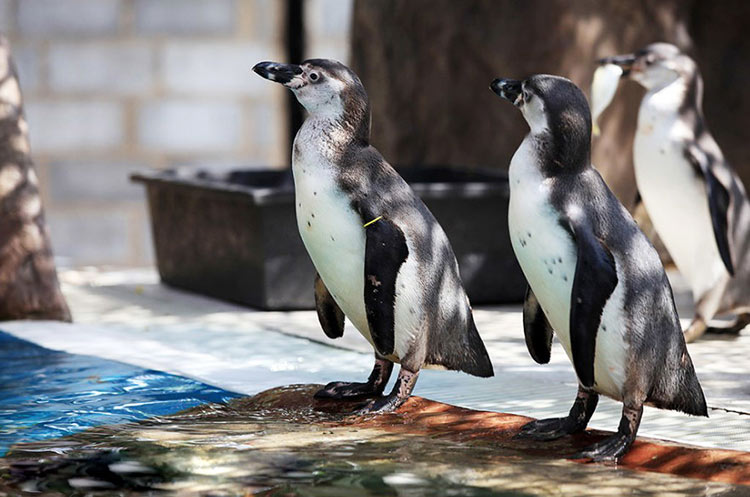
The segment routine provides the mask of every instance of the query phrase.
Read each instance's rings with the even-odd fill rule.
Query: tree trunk
[[[510,0],[484,0],[464,1],[442,0],[356,0],[353,17],[352,64],[370,94],[373,112],[372,143],[394,164],[449,164],[468,167],[488,166],[505,169],[528,129],[522,117],[487,88],[494,77],[521,78],[534,73],[551,73],[569,77],[588,94],[596,59],[608,55],[631,52],[653,41],[670,41],[696,57],[706,83],[705,109],[709,126],[731,163],[746,181],[750,180],[750,147],[746,147],[750,101],[745,93],[750,84],[750,39],[744,32],[750,24],[750,2],[738,0],[722,2],[695,0],[628,1]],[[625,82],[601,121],[602,135],[593,142],[593,161],[620,200],[632,208],[636,191],[632,166],[632,148],[638,105],[643,92],[634,82]]]
[[[48,319],[70,321],[71,315],[60,289],[43,213],[37,178],[30,155],[27,126],[23,113],[21,93],[7,40],[0,36],[0,320],[29,319]]]

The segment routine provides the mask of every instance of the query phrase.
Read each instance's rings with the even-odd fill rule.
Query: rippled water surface
[[[86,495],[285,496],[591,496],[614,495],[653,496],[748,496],[746,488],[642,472],[635,472],[598,465],[582,465],[552,458],[533,457],[480,440],[460,440],[435,435],[398,433],[361,424],[341,414],[319,412],[308,408],[277,408],[267,401],[269,393],[253,398],[237,399],[222,405],[204,405],[176,415],[153,418],[136,423],[95,428],[63,438],[16,445],[0,462],[0,494],[4,491],[12,495]],[[312,390],[299,387],[303,394],[309,396]]]
[[[635,472],[598,465],[583,465],[553,458],[533,457],[480,438],[469,439],[422,431],[397,415],[383,425],[364,423],[347,415],[354,406],[315,407],[310,400],[315,386],[289,387],[247,398],[180,377],[95,358],[50,351],[0,332],[0,454],[0,495],[46,495],[100,496],[121,495],[237,496],[251,495],[281,497],[326,496],[591,496],[614,495],[653,496],[748,496],[747,488],[650,473]],[[398,431],[387,429],[398,424],[403,428]]]
[[[0,455],[4,454],[12,444],[63,436],[94,426],[139,420],[158,415],[172,414],[194,406],[210,402],[224,402],[238,395],[182,377],[144,369],[94,357],[53,351],[0,332]]]

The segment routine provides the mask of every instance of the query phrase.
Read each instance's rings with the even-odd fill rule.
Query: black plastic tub
[[[134,174],[132,180],[146,185],[158,270],[163,282],[172,286],[266,310],[310,309],[314,307],[313,282],[315,271],[298,233],[295,219],[293,181],[290,171],[256,170],[237,170],[216,177],[205,173],[179,174],[171,170]],[[504,173],[457,170],[446,168],[408,168],[399,171],[425,202],[446,231],[456,254],[465,286],[473,304],[498,304],[519,302],[523,299],[526,283],[513,254],[507,227],[507,214],[509,191],[507,177]]]

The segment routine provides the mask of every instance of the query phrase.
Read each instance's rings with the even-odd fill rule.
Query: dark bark
[[[485,0],[463,1],[442,0],[356,0],[353,19],[352,64],[370,94],[373,112],[372,143],[394,164],[450,164],[468,167],[488,166],[506,169],[527,128],[521,116],[487,89],[491,80],[497,76],[518,78],[534,73],[552,73],[568,77],[588,93],[597,57],[629,52],[655,41],[671,41],[695,57],[703,73],[706,91],[704,103],[708,124],[728,158],[746,182],[750,179],[750,147],[746,147],[750,99],[746,90],[750,85],[750,70],[745,62],[750,59],[750,38],[743,32],[750,23],[750,1],[673,0],[651,1]],[[600,122],[604,134],[594,142],[593,161],[623,203],[633,206],[635,187],[632,166],[632,144],[639,101],[643,92],[634,82],[625,82]]]
[[[43,213],[37,178],[30,155],[27,126],[23,113],[21,94],[7,41],[0,36],[0,320],[29,319],[47,319],[71,321],[70,313],[60,289]]]

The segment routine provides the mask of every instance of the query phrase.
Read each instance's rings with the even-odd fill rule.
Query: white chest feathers
[[[322,280],[338,305],[357,330],[372,344],[372,339],[368,324],[364,299],[366,232],[359,214],[353,209],[348,195],[340,188],[336,175],[336,167],[317,146],[316,140],[301,140],[297,138],[293,163],[297,225],[303,242]],[[422,294],[423,284],[416,258],[409,256],[401,266],[397,276],[394,300],[394,354],[388,358],[398,363],[407,353],[422,330],[423,315]],[[407,245],[410,254],[417,251],[407,235]]]
[[[638,126],[634,143],[634,163],[636,180],[641,197],[654,226],[680,271],[690,283],[695,299],[699,298],[716,285],[719,280],[727,275],[718,250],[712,226],[705,184],[702,177],[696,175],[691,165],[684,155],[685,143],[694,140],[693,129],[679,118],[678,111],[685,90],[678,82],[658,91],[650,92],[644,97],[639,111]]]
[[[365,233],[359,215],[353,210],[348,197],[339,187],[336,181],[334,166],[308,145],[297,140],[293,167],[297,225],[304,244],[320,276],[341,309],[360,332],[370,341],[363,296],[364,288]]]
[[[527,137],[516,152],[511,162],[509,176],[511,192],[509,210],[509,230],[514,251],[522,269],[547,318],[571,361],[572,349],[570,339],[570,311],[571,295],[577,260],[577,249],[568,233],[560,223],[560,213],[550,202],[551,181],[543,176],[540,172],[531,139]],[[626,325],[623,314],[623,284],[618,284],[605,306],[597,335],[594,370],[595,374],[595,390],[616,399],[621,399],[627,361],[628,347],[625,337]]]

